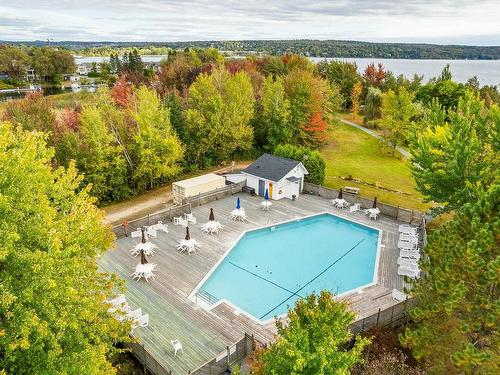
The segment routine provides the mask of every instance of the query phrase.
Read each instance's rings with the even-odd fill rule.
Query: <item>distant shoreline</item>
[[[420,43],[379,43],[355,41],[331,40],[311,40],[242,40],[170,42],[121,42],[99,41],[95,42],[71,41],[0,41],[0,44],[10,44],[30,46],[56,46],[66,48],[73,51],[77,54],[89,56],[102,56],[108,54],[111,49],[123,49],[138,48],[140,53],[146,55],[164,55],[166,50],[175,50],[187,48],[215,48],[225,53],[240,54],[263,54],[280,55],[288,53],[295,53],[317,58],[356,58],[430,60],[500,60],[500,46],[445,45]]]

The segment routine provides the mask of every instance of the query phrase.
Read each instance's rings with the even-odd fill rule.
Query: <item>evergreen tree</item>
[[[411,294],[419,303],[411,312],[416,325],[408,327],[401,337],[402,343],[412,349],[415,358],[426,360],[430,366],[433,374],[493,374],[498,373],[500,341],[498,331],[500,316],[499,304],[500,296],[498,285],[500,281],[500,185],[496,184],[486,193],[481,193],[476,201],[465,205],[457,211],[456,216],[439,230],[430,234],[420,266],[425,276],[413,282]]]

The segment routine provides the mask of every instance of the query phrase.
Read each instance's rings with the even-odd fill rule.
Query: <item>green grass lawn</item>
[[[329,143],[322,147],[321,151],[326,161],[326,174],[324,186],[339,188],[345,186],[359,187],[361,196],[372,198],[376,196],[381,202],[412,209],[425,210],[430,206],[423,203],[421,195],[415,189],[415,183],[410,171],[407,159],[399,158],[399,154],[394,157],[391,150],[383,146],[381,142],[360,130],[338,122],[329,132]],[[341,177],[347,178],[351,176],[360,182],[345,180]]]

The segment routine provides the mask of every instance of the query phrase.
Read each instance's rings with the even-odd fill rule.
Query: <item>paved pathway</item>
[[[340,121],[345,124],[356,128],[361,130],[370,135],[380,140],[384,141],[382,137],[378,134],[372,130],[352,122],[351,121],[339,118]],[[408,151],[403,148],[399,146],[395,148],[406,158],[410,158],[410,155]]]

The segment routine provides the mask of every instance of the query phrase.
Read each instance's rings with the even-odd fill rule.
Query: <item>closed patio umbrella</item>
[[[210,208],[209,221],[214,221],[215,219],[214,215],[213,208]]]
[[[340,188],[338,196],[338,199],[342,199],[343,197],[343,195],[342,188]]]
[[[269,200],[269,193],[267,188],[265,191],[264,198],[265,200]]]
[[[191,239],[190,236],[189,227],[186,227],[186,233],[185,240],[189,241]]]
[[[376,208],[377,206],[377,197],[375,197],[372,208]]]
[[[143,265],[148,263],[144,250],[141,249],[140,251],[141,257],[141,264],[143,264]]]
[[[236,209],[238,209],[238,211],[241,207],[240,203],[240,199],[238,196],[236,204]]]

